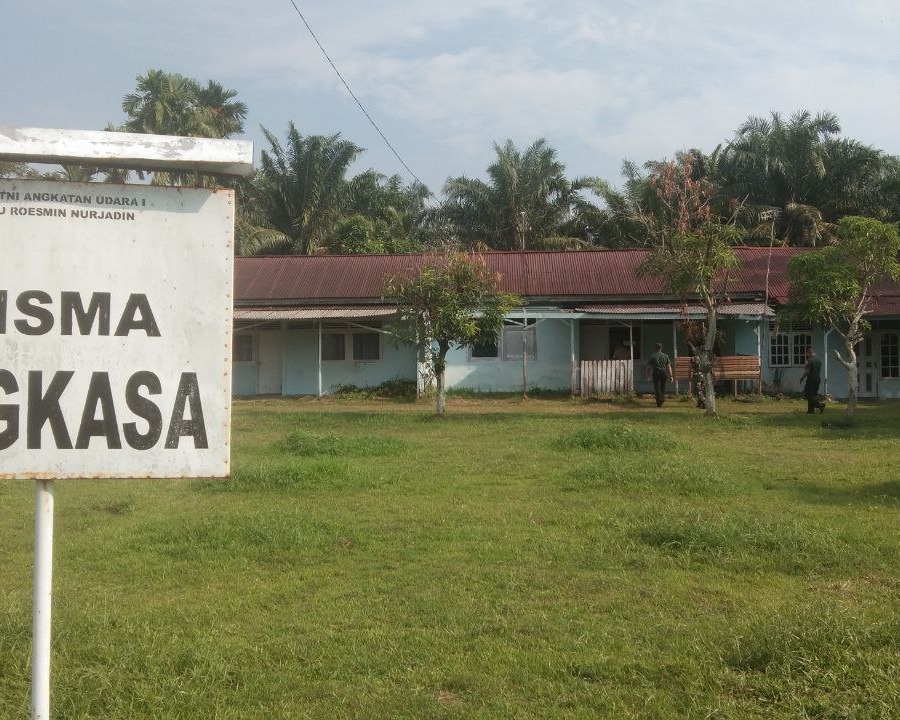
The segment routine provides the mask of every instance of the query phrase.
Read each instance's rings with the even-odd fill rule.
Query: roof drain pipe
[[[527,401],[527,338],[528,324],[527,311],[523,306],[522,353],[522,399]],[[524,235],[523,237],[523,244],[524,242]]]

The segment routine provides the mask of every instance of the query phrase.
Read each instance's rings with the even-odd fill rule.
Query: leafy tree
[[[664,220],[668,211],[654,184],[654,177],[669,172],[671,161],[649,161],[644,164],[646,175],[636,163],[626,160],[622,166],[622,174],[625,179],[624,187],[620,190],[604,184],[598,187],[598,193],[607,204],[597,225],[604,245],[611,248],[657,247],[659,239],[657,233],[651,229]],[[702,184],[709,191],[706,205],[707,219],[730,217],[736,210],[720,192],[716,181],[720,150],[718,146],[710,156],[697,149],[676,153],[674,162],[681,167],[680,173],[689,169],[691,182]]]
[[[844,339],[844,352],[835,349],[835,356],[848,373],[848,393],[847,416],[855,415],[858,392],[858,371],[856,347],[870,327],[864,315],[871,309],[873,293],[881,282],[900,279],[900,263],[896,260],[900,249],[900,236],[896,226],[869,218],[848,215],[838,222],[839,241],[834,245],[791,258],[789,265],[790,293],[783,315],[790,319],[801,319],[828,328],[834,328]]]
[[[444,187],[445,200],[441,211],[452,225],[461,244],[499,249],[537,249],[543,247],[544,239],[559,237],[563,228],[578,208],[583,207],[577,194],[580,189],[599,187],[600,181],[589,178],[569,182],[564,175],[565,166],[557,159],[556,151],[541,138],[521,153],[509,139],[503,147],[494,144],[496,159],[487,169],[489,182],[463,177],[448,180]]]
[[[347,254],[380,254],[396,252],[403,252],[402,248],[397,250],[389,227],[386,222],[380,219],[369,219],[361,214],[357,213],[341,219],[338,223],[329,247],[331,252]]]
[[[348,194],[347,169],[363,149],[335,134],[330,136],[303,136],[291,121],[285,146],[266,128],[262,128],[270,146],[270,151],[262,150],[260,169],[246,186],[247,201],[255,205],[254,215],[243,232],[241,247],[244,254],[270,254],[275,253],[312,254],[326,247],[342,215]]]
[[[652,250],[638,269],[640,276],[652,275],[660,278],[668,290],[685,300],[698,298],[706,309],[705,332],[699,345],[692,346],[705,381],[706,401],[706,415],[716,415],[714,384],[712,380],[713,348],[717,333],[718,305],[724,294],[728,270],[738,263],[732,247],[741,237],[740,231],[731,223],[723,223],[713,213],[713,202],[718,190],[709,180],[695,179],[695,157],[688,152],[675,161],[658,164],[649,177],[649,184],[653,191],[652,206],[648,208],[636,202],[630,208],[632,218],[643,227],[643,231],[652,243]]]
[[[404,186],[399,175],[388,177],[370,170],[352,178],[348,184],[346,202],[343,208],[344,219],[339,222],[329,249],[334,252],[353,253],[366,252],[389,253],[408,252],[421,250],[427,213],[425,203],[430,194],[427,188],[419,183]]]
[[[397,304],[397,311],[392,331],[397,342],[416,345],[421,356],[430,362],[434,370],[436,385],[436,412],[439,417],[445,414],[445,383],[446,355],[452,346],[469,347],[484,338],[493,337],[503,328],[505,314],[521,301],[516,297],[499,291],[499,275],[492,273],[478,256],[459,253],[435,253],[428,257],[417,274],[387,277],[383,295]]]
[[[40,173],[26,163],[18,162],[14,162],[0,161],[0,178],[35,178],[40,177]]]

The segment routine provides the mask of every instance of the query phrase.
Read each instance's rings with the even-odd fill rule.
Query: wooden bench
[[[713,358],[712,376],[714,381],[727,380],[733,381],[733,392],[737,397],[738,381],[745,380],[755,381],[757,385],[757,393],[761,394],[761,365],[759,356],[752,356],[740,355],[736,356],[717,356]],[[693,358],[689,356],[680,356],[675,358],[675,362],[673,370],[676,381],[681,380],[689,381],[693,393]]]

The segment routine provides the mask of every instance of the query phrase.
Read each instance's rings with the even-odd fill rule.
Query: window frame
[[[348,333],[351,337],[350,341],[351,349],[351,360],[355,363],[362,363],[379,362],[383,359],[382,344],[382,333],[372,330],[355,330]],[[357,357],[357,338],[374,335],[376,347],[376,357]]]
[[[882,331],[880,339],[880,371],[881,379],[895,379],[900,378],[900,331],[893,331]],[[890,335],[893,339],[893,342],[889,343],[884,342]],[[886,356],[885,349],[893,350],[888,357]],[[892,372],[889,374],[885,373],[889,368]]]
[[[770,327],[770,332],[768,358],[769,367],[776,368],[789,368],[804,367],[806,363],[806,347],[813,347],[813,336],[810,326],[799,326],[786,331],[775,331],[774,327]]]

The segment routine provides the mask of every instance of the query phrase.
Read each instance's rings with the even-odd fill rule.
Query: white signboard
[[[0,179],[0,478],[181,477],[227,477],[230,454],[232,276],[234,200],[232,191]]]

